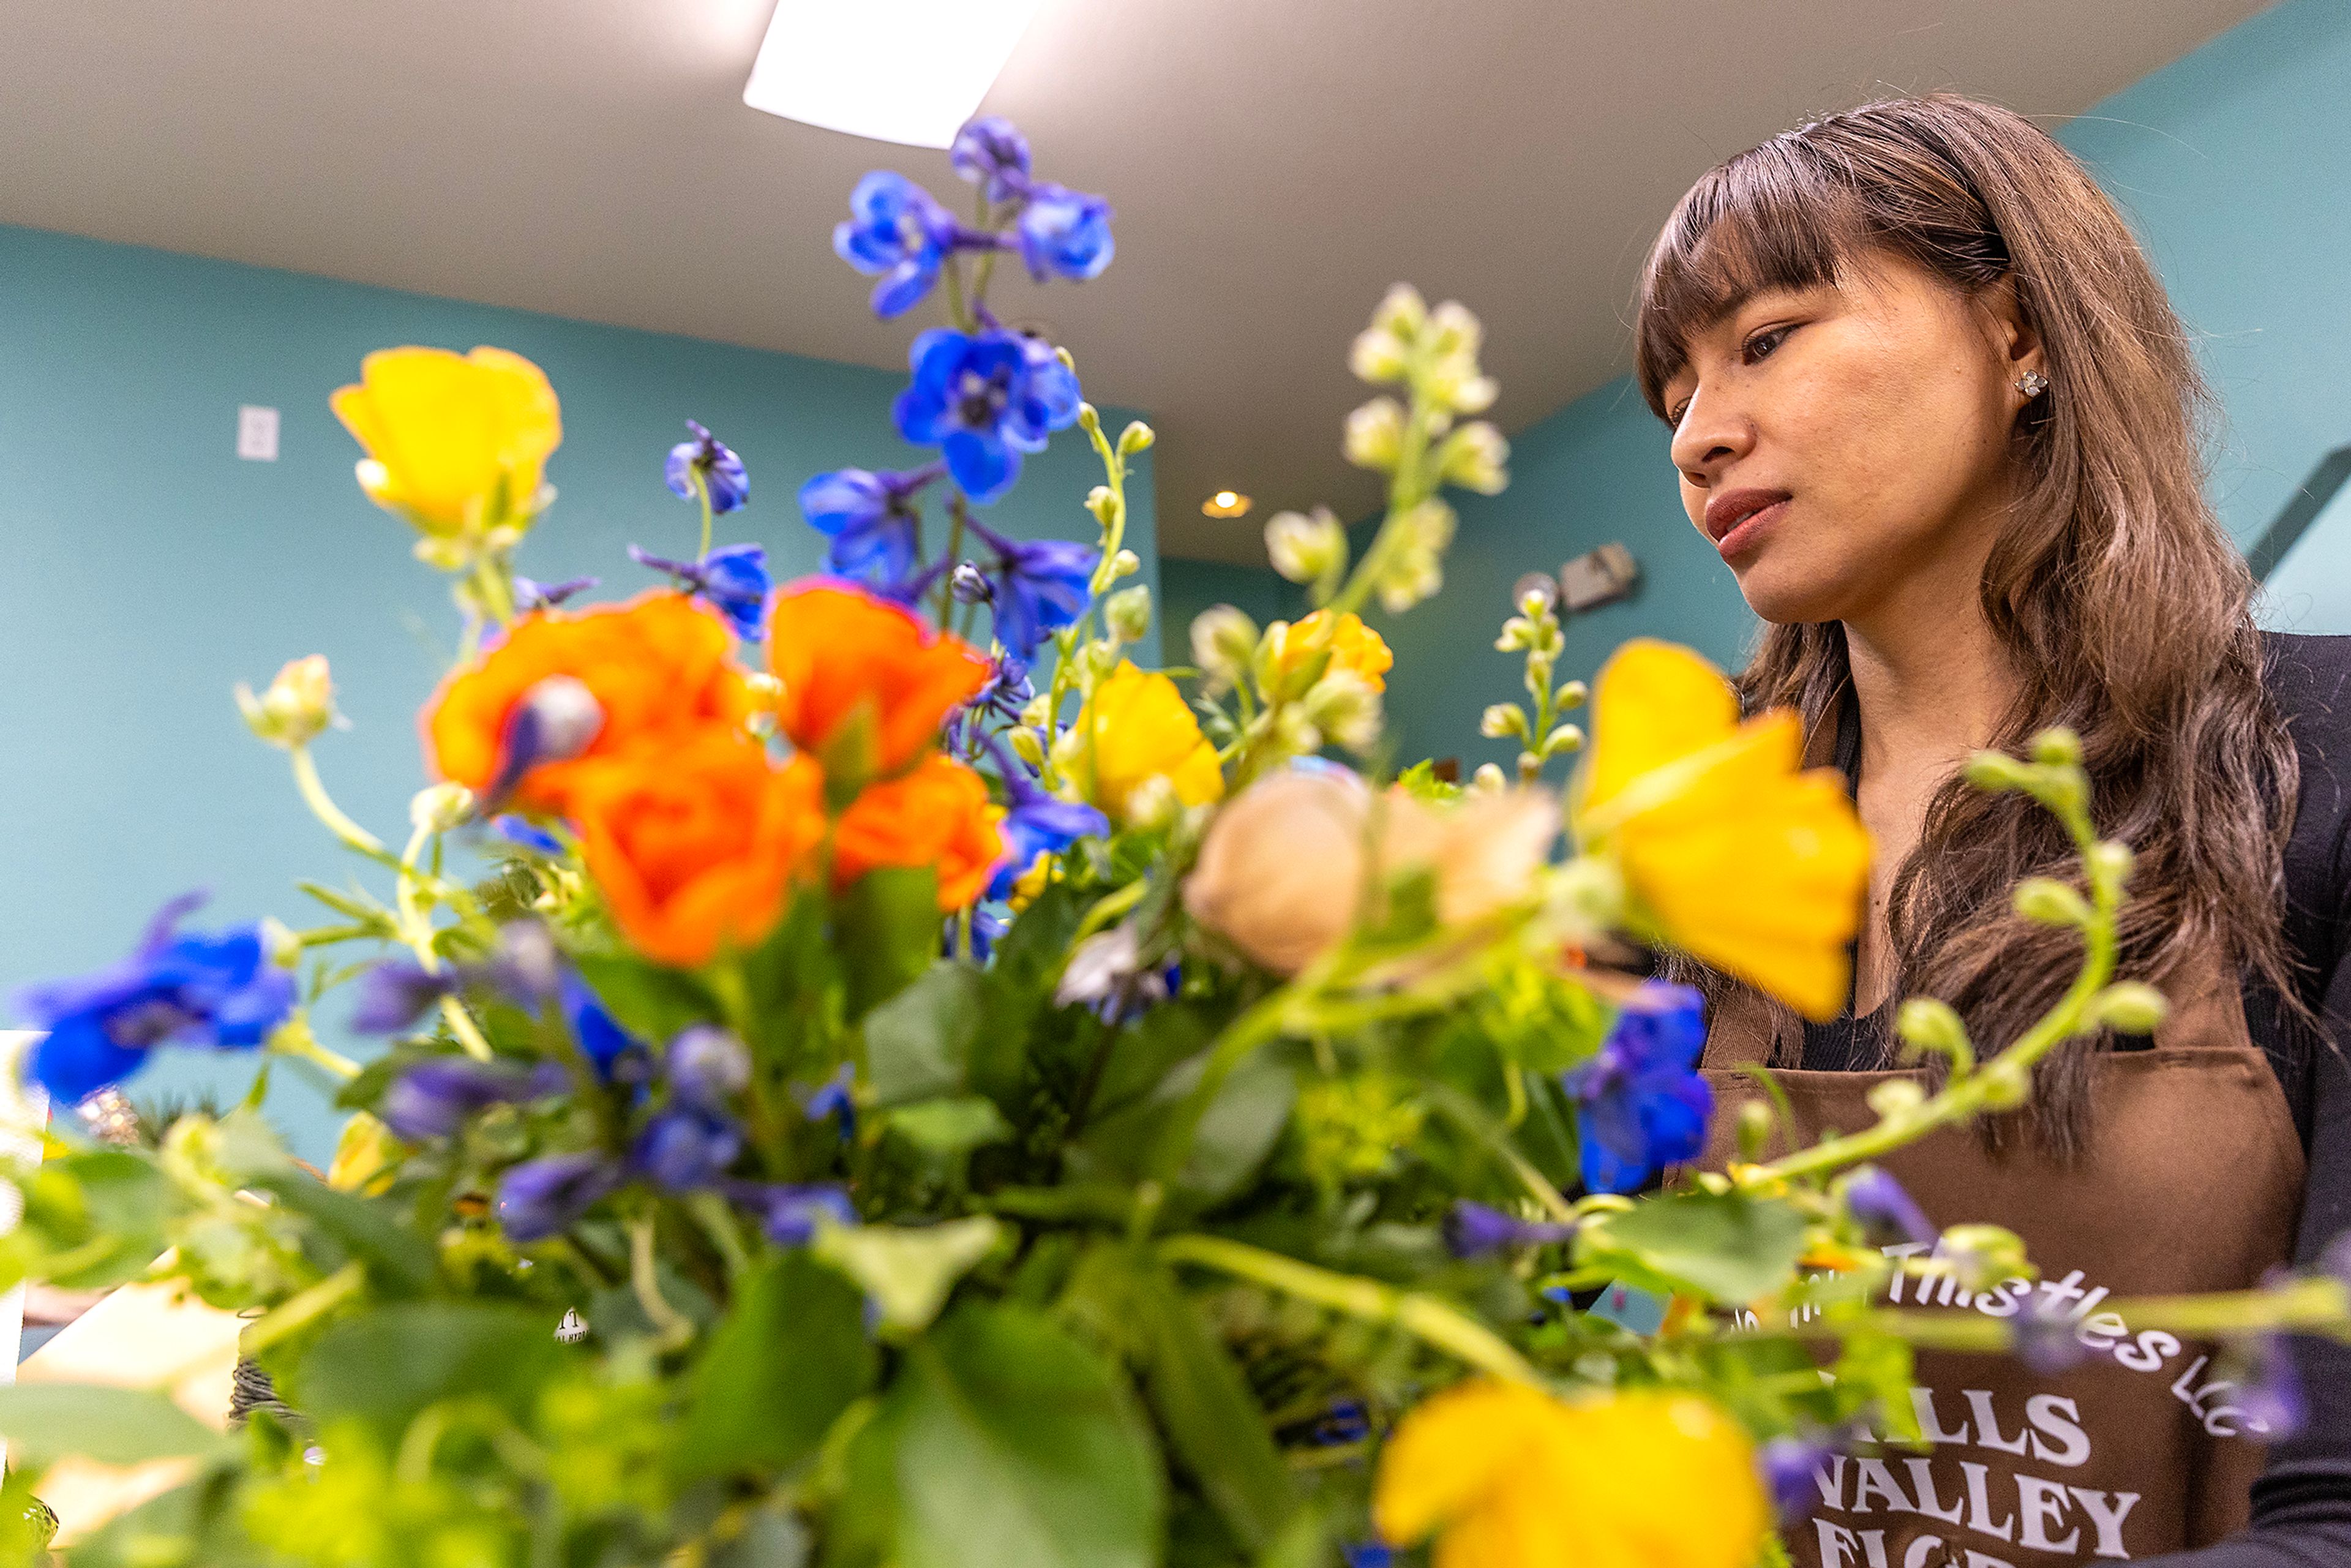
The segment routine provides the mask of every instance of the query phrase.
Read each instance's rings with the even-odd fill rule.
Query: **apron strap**
[[[1709,1070],[1732,1069],[1742,1066],[1788,1068],[1799,1065],[1802,1059],[1802,1027],[1792,1013],[1771,1007],[1759,993],[1742,986],[1728,991],[1716,1004],[1702,1057],[1702,1066]]]

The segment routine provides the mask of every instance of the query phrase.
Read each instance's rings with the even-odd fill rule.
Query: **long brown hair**
[[[2295,752],[2262,683],[2262,646],[2249,612],[2253,579],[2205,500],[2199,437],[2211,408],[2184,329],[2129,230],[2091,177],[2055,141],[2015,113],[1952,95],[1879,101],[1790,131],[1716,167],[1687,193],[1655,245],[1644,273],[1636,329],[1637,375],[1651,408],[1665,417],[1661,388],[1684,365],[1687,338],[1757,291],[1831,284],[1865,254],[1893,253],[1973,297],[2004,282],[2044,346],[2051,384],[2021,418],[2014,439],[2014,501],[1980,583],[1981,608],[2021,683],[1993,742],[2013,749],[2042,727],[2064,724],[2081,735],[2099,831],[2131,845],[2137,862],[2120,925],[2122,974],[2162,982],[2200,973],[2199,958],[2263,981],[2300,1013],[2281,930],[2282,855],[2298,782]],[[2071,848],[2053,821],[2018,795],[1988,796],[1953,780],[1931,800],[1918,843],[1892,883],[1889,924],[1899,989],[1941,997],[1961,1011],[1980,1051],[2003,1047],[2056,999],[2078,967],[2078,937],[2023,922],[2010,910],[2009,889],[2024,874],[2071,875]],[[1850,673],[1842,623],[1771,625],[1739,685],[1750,708],[1793,706],[1811,727],[1834,719]],[[2071,1155],[2086,1134],[2091,1041],[2077,1041],[2043,1064],[2032,1117],[2045,1147]]]

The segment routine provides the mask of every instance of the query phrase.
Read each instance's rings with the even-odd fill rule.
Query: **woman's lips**
[[[1705,527],[1721,556],[1728,561],[1752,550],[1782,516],[1791,498],[1787,492],[1758,489],[1744,489],[1719,495],[1710,501],[1705,511]]]

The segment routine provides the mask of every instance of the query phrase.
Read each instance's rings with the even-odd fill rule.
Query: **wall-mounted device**
[[[1624,544],[1613,541],[1564,563],[1558,572],[1563,608],[1568,612],[1583,612],[1627,597],[1638,580],[1639,569],[1635,559]]]

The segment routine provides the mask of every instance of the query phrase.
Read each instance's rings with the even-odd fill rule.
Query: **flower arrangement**
[[[1658,1185],[1704,1149],[1712,1112],[1695,994],[1606,968],[1594,956],[1620,938],[1675,946],[1819,1016],[1841,1007],[1868,846],[1835,779],[1803,771],[1792,716],[1742,716],[1722,675],[1683,649],[1635,642],[1585,685],[1557,681],[1558,619],[1531,598],[1503,630],[1531,697],[1485,718],[1524,746],[1515,779],[1381,778],[1323,754],[1378,757],[1390,653],[1361,611],[1405,612],[1439,588],[1454,487],[1505,484],[1475,318],[1396,288],[1353,347],[1353,369],[1382,391],[1347,423],[1347,452],[1388,479],[1388,507],[1359,554],[1331,513],[1276,517],[1269,553],[1316,608],[1266,629],[1221,606],[1190,627],[1191,672],[1138,668],[1151,606],[1124,539],[1127,467],[1152,433],[1104,431],[1065,351],[1000,326],[986,308],[990,268],[1008,253],[1040,277],[1092,278],[1113,256],[1108,205],[1040,179],[1012,126],[977,120],[951,154],[976,197],[968,225],[899,174],[869,175],[834,240],[891,319],[937,295],[948,321],[914,338],[897,428],[939,458],[910,472],[822,474],[798,498],[829,550],[825,575],[773,586],[759,546],[715,543],[751,495],[744,464],[701,425],[667,455],[666,480],[701,521],[692,559],[634,555],[671,584],[612,603],[516,573],[561,434],[558,397],[534,365],[497,350],[386,350],[333,404],[366,453],[359,481],[453,582],[465,643],[420,718],[431,773],[398,851],[334,806],[312,754],[337,719],[327,661],[305,656],[238,704],[318,819],[390,893],[310,891],[324,923],[187,931],[176,900],[123,961],[16,999],[41,1037],[22,1069],[64,1107],[89,1102],[164,1046],[262,1051],[270,1068],[333,1077],[351,1121],[324,1180],[291,1160],[254,1107],[173,1118],[152,1148],[99,1145],[63,1119],[38,1166],[12,1168],[0,1282],[166,1281],[251,1319],[242,1346],[283,1397],[225,1437],[154,1394],[40,1386],[0,1391],[10,1562],[40,1552],[31,1500],[54,1459],[181,1460],[182,1482],[75,1547],[76,1564],[1024,1564],[1029,1568],[1404,1562],[1500,1568],[1586,1561],[1749,1568],[1829,1452],[1917,1438],[1906,1383],[1913,1344],[2031,1352],[2034,1325],[1878,1304],[1897,1274],[2000,1279],[2030,1270],[2013,1237],[1977,1225],[1938,1235],[1872,1159],[1927,1132],[2023,1099],[2037,1058],[2086,1030],[2152,1027],[2162,998],[2112,972],[2128,852],[2094,833],[2070,737],[1972,764],[1980,785],[2031,793],[2074,834],[2084,883],[2028,884],[2019,909],[2082,934],[2080,981],[2028,1036],[1980,1055],[1948,1008],[1912,1001],[1899,1029],[1941,1084],[1879,1097],[1876,1124],[1766,1161],[1770,1113],[1740,1121],[1743,1163]],[[979,517],[1052,435],[1075,426],[1103,463],[1092,544],[1008,538]],[[2346,1329],[2344,1281],[2324,1272],[2167,1310],[2209,1334]],[[323,1048],[307,1020],[326,993],[352,987],[355,1027],[391,1040],[363,1068]],[[1640,1289],[1665,1304],[1655,1333],[1585,1309],[1603,1289]],[[948,526],[934,553],[923,513],[939,494]]]

